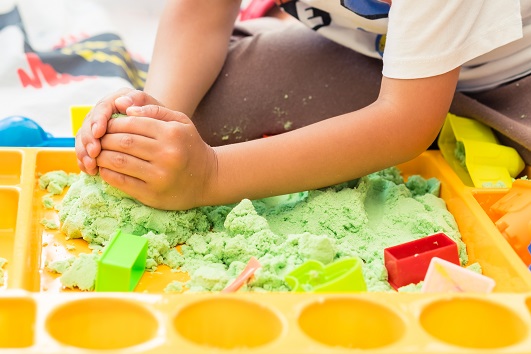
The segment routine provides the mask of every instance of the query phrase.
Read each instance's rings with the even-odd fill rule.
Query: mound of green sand
[[[384,248],[442,232],[457,242],[462,266],[468,262],[465,246],[461,239],[455,219],[447,209],[444,200],[438,197],[440,185],[438,180],[413,176],[405,183],[398,169],[391,168],[361,178],[353,183],[347,183],[323,189],[253,201],[243,200],[235,205],[202,207],[184,211],[165,211],[147,207],[106,183],[98,176],[92,176],[82,173],[71,186],[58,206],[61,231],[69,238],[83,238],[95,249],[104,247],[117,229],[149,239],[148,261],[146,267],[148,271],[156,270],[158,265],[165,264],[178,271],[188,272],[191,278],[186,284],[169,284],[168,289],[182,289],[184,285],[190,291],[219,291],[231,282],[243,269],[251,256],[257,257],[262,266],[243,290],[254,291],[290,291],[283,277],[307,260],[314,259],[326,264],[345,257],[357,256],[363,260],[363,272],[369,291],[390,291],[383,259]],[[68,282],[62,279],[64,286],[71,287],[80,285],[70,270]],[[98,257],[84,257],[84,262],[92,271]],[[92,290],[89,278],[82,290]],[[182,245],[180,253],[175,249],[176,245]]]

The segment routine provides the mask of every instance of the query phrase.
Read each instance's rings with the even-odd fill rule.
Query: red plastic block
[[[417,283],[424,279],[432,258],[437,257],[456,264],[460,266],[457,244],[444,233],[438,233],[420,239],[390,247],[384,249],[384,261],[388,274],[388,280],[390,284],[395,290],[403,286],[413,283]]]

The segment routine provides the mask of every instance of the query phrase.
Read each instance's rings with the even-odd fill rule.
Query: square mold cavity
[[[19,200],[19,191],[13,187],[0,187],[0,257],[6,259],[7,263],[3,268],[4,277],[2,281],[0,281],[0,289],[7,287],[7,279],[8,269],[13,259],[13,254],[16,230],[17,215]]]
[[[77,162],[75,152],[72,150],[42,150],[37,153],[35,171],[37,173],[43,173],[60,170],[64,171],[68,173],[79,173],[80,171]]]
[[[34,260],[29,268],[24,274],[24,289],[34,291],[39,289],[44,290],[60,289],[61,285],[58,281],[57,275],[41,269],[46,262],[52,262],[56,260],[63,260],[81,253],[92,253],[86,242],[81,239],[66,240],[63,234],[58,230],[47,229],[39,222],[44,219],[52,220],[59,224],[59,219],[56,210],[44,208],[42,199],[48,192],[39,188],[38,179],[43,174],[54,171],[63,171],[67,173],[80,173],[74,149],[50,149],[37,151],[33,173],[35,181],[32,200],[32,206],[31,227],[33,231],[26,243],[30,245],[31,253]],[[61,196],[51,196],[54,202],[59,203],[65,193]],[[31,276],[39,273],[38,277]]]
[[[22,152],[17,150],[0,150],[0,161],[2,162],[0,165],[0,185],[15,185],[19,184],[21,180],[21,176],[23,156]]]

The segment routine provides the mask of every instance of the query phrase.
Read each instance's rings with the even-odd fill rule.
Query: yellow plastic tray
[[[398,166],[405,177],[417,173],[426,178],[435,177],[441,181],[441,195],[458,224],[469,255],[469,262],[479,262],[485,275],[497,281],[492,294],[418,294],[396,293],[318,294],[241,293],[229,294],[164,294],[162,289],[179,274],[162,267],[155,273],[145,273],[134,293],[86,293],[61,290],[57,277],[42,269],[44,262],[89,250],[83,240],[65,240],[62,234],[43,229],[40,219],[56,217],[55,212],[42,208],[41,197],[45,194],[37,186],[38,174],[56,170],[79,173],[73,149],[66,149],[0,148],[0,227],[0,257],[8,258],[6,283],[0,290],[0,353],[67,353],[76,352],[101,353],[147,353],[176,352],[197,353],[226,352],[267,353],[332,353],[351,352],[354,347],[365,353],[474,353],[531,353],[531,273],[498,231],[484,209],[485,203],[474,188],[465,186],[438,151],[428,151],[412,161]],[[75,250],[69,250],[68,245],[75,245]]]

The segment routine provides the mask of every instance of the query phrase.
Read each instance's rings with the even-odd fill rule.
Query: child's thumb
[[[160,105],[162,104],[153,97],[142,91],[138,90],[132,90],[119,97],[115,100],[115,104],[120,112],[125,112],[128,107],[135,106],[142,106],[151,104],[152,105]]]
[[[132,116],[140,116],[157,119],[163,121],[175,121],[187,124],[191,122],[189,118],[183,113],[176,111],[174,111],[159,105],[148,104],[144,106],[132,106],[127,109],[127,115]]]

